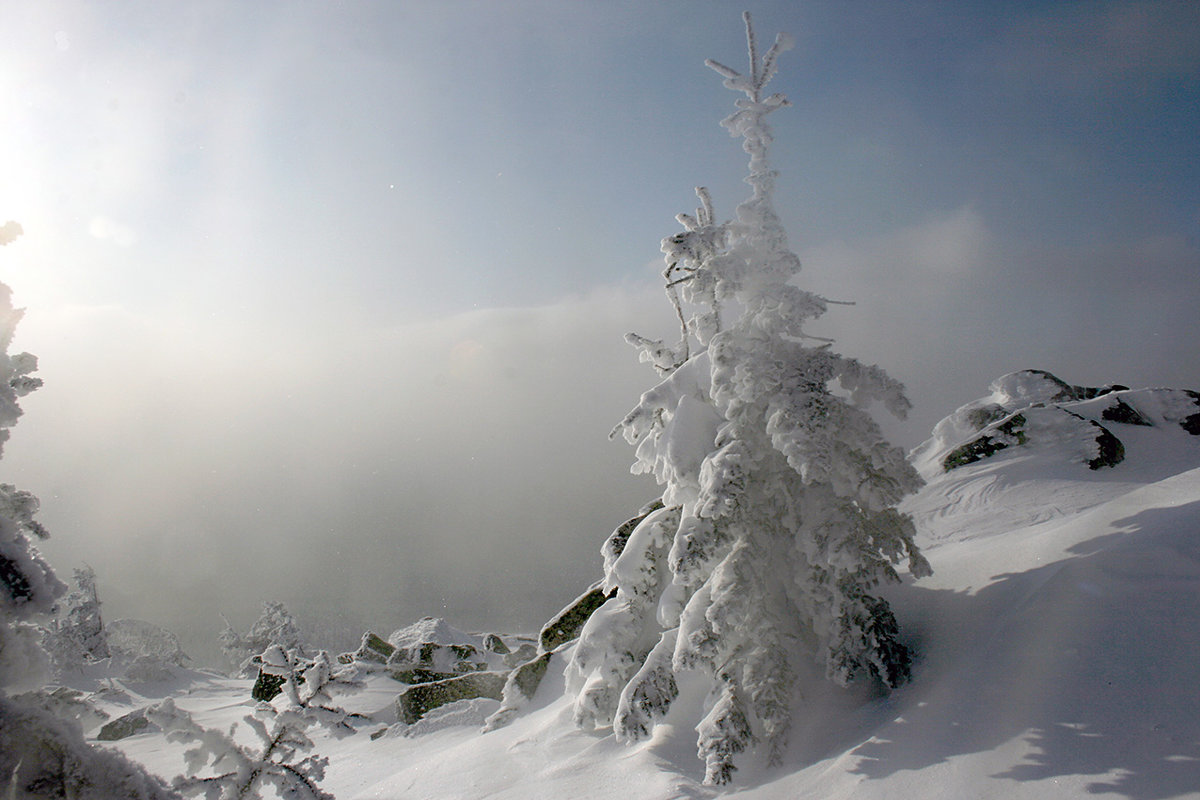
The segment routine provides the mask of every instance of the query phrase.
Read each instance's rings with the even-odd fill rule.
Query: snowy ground
[[[866,688],[843,691],[813,679],[799,702],[788,763],[770,770],[747,759],[729,788],[701,787],[702,765],[695,757],[695,732],[682,726],[661,726],[651,740],[631,749],[574,728],[562,689],[562,659],[556,662],[529,710],[505,728],[481,735],[480,722],[499,704],[485,700],[445,708],[407,730],[398,724],[373,741],[369,735],[395,723],[395,682],[380,676],[345,704],[375,717],[356,735],[336,741],[317,734],[317,746],[332,762],[323,786],[340,798],[710,798],[975,798],[1120,797],[1136,800],[1200,796],[1200,438],[1161,429],[1121,427],[1128,457],[1121,465],[1095,471],[1043,450],[1015,449],[938,477],[905,505],[916,518],[935,576],[892,589],[888,596],[919,654],[914,681],[888,696],[875,696]],[[225,728],[251,711],[248,682],[189,672],[175,685],[130,685],[130,698],[108,708],[117,714],[170,693],[204,725]],[[182,749],[157,734],[141,734],[113,744],[167,778],[183,770]],[[676,708],[699,700],[685,690]]]

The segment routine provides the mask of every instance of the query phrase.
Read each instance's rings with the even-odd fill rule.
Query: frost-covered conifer
[[[264,601],[261,614],[244,636],[238,633],[228,621],[218,637],[227,660],[243,674],[253,675],[257,670],[256,658],[273,646],[278,646],[286,650],[303,650],[302,637],[299,627],[284,603],[276,601]]]
[[[866,675],[891,688],[909,677],[910,659],[887,603],[874,593],[879,583],[899,580],[894,565],[905,559],[914,576],[931,572],[913,543],[913,523],[894,506],[922,483],[900,450],[887,444],[865,407],[875,400],[902,418],[910,407],[901,385],[880,370],[834,352],[829,341],[809,335],[806,324],[824,313],[830,301],[789,283],[800,267],[771,201],[777,173],[767,163],[771,135],[765,117],[788,103],[782,95],[763,93],[791,39],[782,34],[761,58],[747,14],[750,72],[746,76],[710,59],[726,86],[744,94],[723,126],[745,143],[752,193],[729,222],[717,222],[708,192],[698,188],[699,213],[677,217],[686,230],[664,240],[666,289],[684,329],[676,346],[631,334],[628,339],[664,376],[614,430],[636,446],[635,472],[653,474],[663,487],[662,508],[649,513],[631,532],[622,527],[604,546],[605,592],[616,592],[585,624],[567,674],[579,725],[612,728],[620,741],[645,738],[676,696],[680,673],[699,670],[711,682],[706,714],[696,727],[708,783],[728,782],[738,753],[759,742],[776,762],[786,741],[798,667],[814,657],[838,685]]]
[[[320,756],[298,756],[312,750],[313,743],[306,733],[307,721],[292,712],[281,712],[265,720],[259,716],[247,716],[243,719],[261,742],[258,748],[241,745],[233,739],[233,728],[228,732],[203,728],[169,698],[147,710],[147,719],[164,730],[170,742],[196,742],[185,754],[188,775],[177,776],[173,783],[175,790],[189,796],[202,796],[209,800],[245,800],[259,797],[262,785],[273,785],[282,797],[333,800],[333,796],[320,788],[318,784],[324,777],[328,759]],[[211,762],[212,775],[201,774]]]
[[[74,570],[74,588],[60,604],[61,608],[58,618],[49,625],[46,631],[44,642],[54,661],[56,668],[61,671],[77,667],[85,662],[108,658],[110,654],[106,632],[101,614],[95,574],[91,567]]]
[[[312,725],[321,725],[337,738],[354,732],[349,713],[331,703],[334,689],[360,689],[356,667],[335,665],[324,650],[311,661],[304,660],[296,650],[287,651],[275,644],[261,654],[263,672],[283,678],[283,690],[273,703],[263,702],[243,720],[259,739],[259,747],[242,746],[233,739],[233,730],[227,733],[202,727],[169,699],[147,710],[147,719],[165,730],[170,741],[196,743],[185,754],[189,775],[176,777],[173,787],[187,795],[201,795],[212,800],[231,800],[258,797],[261,786],[272,785],[281,797],[332,800],[332,796],[317,785],[324,777],[328,758],[308,754],[314,746],[307,732]],[[202,775],[207,766],[212,774]]]

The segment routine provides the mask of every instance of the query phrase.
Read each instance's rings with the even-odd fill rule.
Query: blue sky
[[[6,117],[0,136],[0,220],[19,220],[26,234],[4,250],[1,276],[28,311],[16,345],[39,354],[46,382],[6,450],[5,477],[41,495],[59,570],[89,560],[125,615],[162,593],[130,554],[137,552],[192,601],[220,579],[233,606],[287,593],[412,616],[441,611],[502,621],[477,609],[504,586],[536,575],[547,591],[509,601],[508,618],[526,625],[591,578],[603,535],[653,491],[625,474],[632,453],[604,436],[654,377],[620,341],[626,330],[669,333],[672,313],[658,291],[659,245],[704,183],[725,215],[743,198],[744,154],[718,125],[735,99],[702,60],[744,63],[740,10],[750,8],[763,40],[783,29],[796,37],[775,84],[795,105],[774,116],[779,208],[803,262],[805,288],[855,303],[820,323],[846,353],[877,363],[908,384],[916,407],[910,421],[887,428],[906,447],[1000,374],[1026,367],[1048,368],[1070,382],[1200,387],[1200,281],[1200,7],[1193,3],[751,2],[136,3],[8,2],[0,11],[0,81]],[[342,573],[314,578],[317,558],[340,560]],[[262,555],[257,571],[227,566],[247,551]],[[396,584],[381,596],[362,588],[361,577]]]

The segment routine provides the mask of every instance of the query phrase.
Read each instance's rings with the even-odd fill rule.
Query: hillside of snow
[[[888,597],[917,656],[912,682],[885,696],[864,685],[841,690],[812,675],[799,699],[786,764],[768,769],[746,755],[728,788],[705,787],[693,729],[666,721],[649,741],[627,749],[609,735],[577,731],[562,687],[569,643],[557,652],[532,702],[507,727],[479,732],[499,701],[479,699],[443,706],[410,727],[396,720],[397,683],[380,672],[344,704],[366,715],[357,735],[337,740],[316,733],[317,750],[332,759],[322,786],[339,798],[710,798],[986,798],[1109,797],[1136,800],[1200,796],[1200,436],[1188,428],[1200,408],[1195,393],[1170,390],[1080,389],[1038,372],[1024,372],[997,380],[991,395],[958,410],[913,455],[928,484],[906,502],[935,575],[889,589]],[[170,693],[205,726],[226,728],[252,711],[248,681],[181,671],[175,684],[131,684],[96,699],[113,717]],[[110,744],[167,778],[184,770],[182,747],[150,731]],[[671,714],[686,719],[703,700],[684,686]],[[1117,452],[1101,429],[1119,444],[1121,458],[1094,464],[1101,451]]]

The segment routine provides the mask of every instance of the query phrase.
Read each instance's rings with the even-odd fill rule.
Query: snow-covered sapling
[[[319,800],[333,800],[333,796],[319,788],[329,761],[323,756],[298,756],[313,749],[313,743],[305,733],[307,722],[293,713],[286,712],[275,714],[269,724],[257,716],[249,715],[243,719],[260,740],[257,748],[239,744],[234,738],[236,724],[227,732],[202,727],[169,698],[147,709],[147,719],[164,730],[168,741],[195,744],[184,753],[188,774],[177,776],[173,782],[174,788],[187,796],[202,796],[209,800],[240,800],[260,797],[259,789],[265,785],[273,785],[281,796]],[[200,775],[210,765],[212,775]]]
[[[877,400],[899,418],[910,408],[901,385],[878,368],[834,352],[829,341],[810,334],[807,323],[823,314],[831,301],[789,283],[800,268],[772,202],[777,174],[767,160],[772,137],[765,118],[789,103],[782,95],[764,92],[791,40],[783,35],[761,56],[747,13],[750,71],[745,75],[710,59],[726,86],[743,94],[723,126],[744,141],[752,193],[730,220],[718,223],[708,191],[700,188],[698,213],[678,217],[685,230],[664,240],[666,290],[682,327],[676,346],[632,334],[627,338],[663,377],[614,430],[636,447],[635,472],[653,474],[663,488],[662,507],[646,516],[632,532],[620,530],[604,546],[604,592],[616,592],[586,623],[568,669],[568,690],[575,695],[575,718],[582,727],[611,727],[619,741],[646,737],[677,696],[681,672],[698,671],[711,686],[705,716],[698,722],[698,749],[709,784],[729,781],[737,754],[757,743],[777,762],[786,743],[799,670],[814,658],[838,685],[866,675],[891,688],[909,676],[910,659],[889,606],[875,591],[879,583],[899,581],[894,565],[906,558],[912,575],[924,576],[931,570],[913,543],[914,525],[895,505],[922,482],[899,449],[888,444],[865,407]]]
[[[285,706],[296,709],[312,723],[322,726],[337,738],[355,732],[350,720],[356,716],[333,704],[333,692],[348,693],[360,690],[365,684],[361,681],[359,667],[355,664],[336,664],[326,651],[320,651],[311,660],[303,658],[298,650],[286,650],[275,644],[261,655],[262,673],[282,679],[281,688]]]
[[[263,672],[283,678],[283,690],[273,703],[260,703],[253,714],[243,720],[258,739],[257,747],[240,744],[234,738],[236,724],[228,733],[201,727],[169,698],[147,710],[147,719],[162,728],[170,741],[196,743],[185,753],[189,775],[176,777],[172,785],[186,795],[202,795],[209,800],[258,797],[261,786],[273,785],[281,796],[325,800],[333,797],[317,785],[324,779],[328,758],[309,754],[315,746],[307,731],[314,725],[322,726],[337,738],[354,732],[352,714],[332,704],[332,691],[339,689],[353,690],[361,687],[355,666],[335,665],[324,650],[311,660],[305,660],[295,650],[287,651],[277,645],[268,648],[261,656]],[[200,775],[207,768],[212,774]]]

